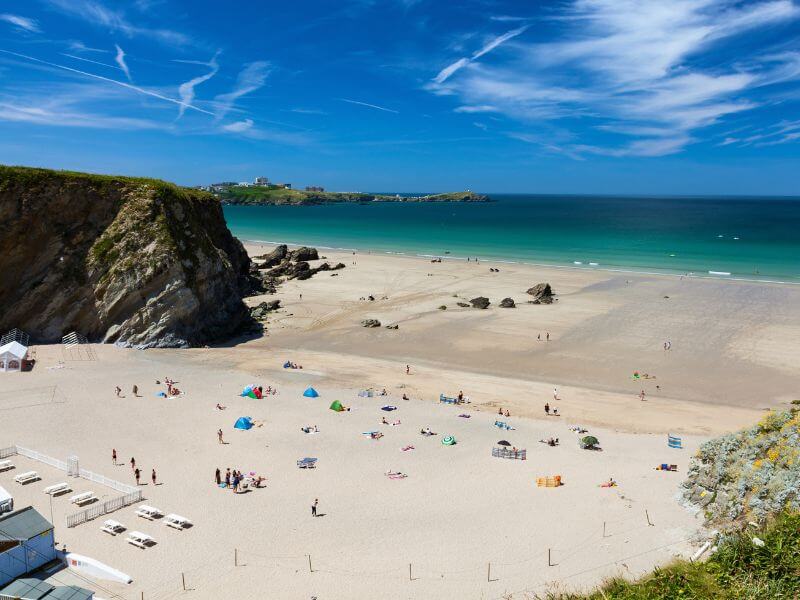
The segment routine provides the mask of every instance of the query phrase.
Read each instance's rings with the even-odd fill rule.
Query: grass
[[[300,205],[348,202],[398,201],[397,196],[344,192],[313,192],[272,187],[257,187],[231,187],[219,193],[220,200],[233,204],[289,204]],[[470,192],[453,192],[442,194],[437,194],[425,197],[402,199],[406,201],[487,201],[488,197]]]
[[[783,512],[758,530],[751,527],[726,535],[720,543],[717,551],[705,562],[676,561],[634,582],[630,582],[620,578],[610,580],[601,587],[587,594],[551,594],[544,597],[550,600],[740,600],[786,600],[800,598],[800,512]],[[764,544],[761,548],[753,543],[754,536],[761,539]]]

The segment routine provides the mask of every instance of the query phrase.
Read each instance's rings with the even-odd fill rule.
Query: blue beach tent
[[[303,393],[303,396],[306,397],[315,398],[319,396],[318,392],[312,387],[308,387]]]
[[[253,426],[252,419],[249,417],[240,417],[234,425],[234,429],[245,430],[250,430]]]

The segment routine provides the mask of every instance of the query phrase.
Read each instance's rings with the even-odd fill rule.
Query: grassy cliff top
[[[309,205],[350,202],[486,202],[491,200],[488,196],[468,191],[409,197],[399,197],[391,195],[343,192],[316,192],[268,187],[230,187],[217,195],[225,203],[230,204],[253,205]]]

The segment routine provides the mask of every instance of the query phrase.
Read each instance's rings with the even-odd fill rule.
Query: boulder
[[[469,308],[471,305],[469,303],[461,302],[456,302],[457,306],[464,308]]]
[[[268,313],[277,310],[280,306],[280,300],[274,300],[262,302],[255,307],[251,307],[250,312],[251,316],[255,319],[261,319],[265,318]]]
[[[499,305],[502,308],[514,308],[515,306],[515,301],[511,298],[509,297],[502,299]]]
[[[361,321],[361,325],[364,327],[369,328],[376,328],[381,326],[381,322],[379,320],[375,319],[366,319]]]
[[[269,253],[254,257],[255,259],[263,261],[257,267],[261,269],[270,268],[279,264],[287,257],[288,249],[285,244],[279,245]]]
[[[393,325],[388,325],[387,324],[386,329],[395,330],[399,329],[399,325],[397,324],[391,324]]]
[[[318,260],[319,256],[317,250],[314,248],[303,246],[292,251],[288,252],[287,258],[294,262],[305,261]]]
[[[527,294],[533,296],[533,300],[529,301],[529,303],[536,304],[551,304],[553,301],[553,296],[554,294],[549,283],[539,283],[527,290]]]
[[[488,308],[490,302],[488,298],[484,297],[477,297],[470,300],[470,304],[471,304],[473,308],[484,309]]]

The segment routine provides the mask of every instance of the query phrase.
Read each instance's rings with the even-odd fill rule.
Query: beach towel
[[[163,398],[167,397],[167,394],[164,392],[162,391],[155,393],[156,397],[160,397]]]
[[[405,452],[406,451],[413,450],[416,448],[412,445],[409,445],[402,448],[400,449]]]

